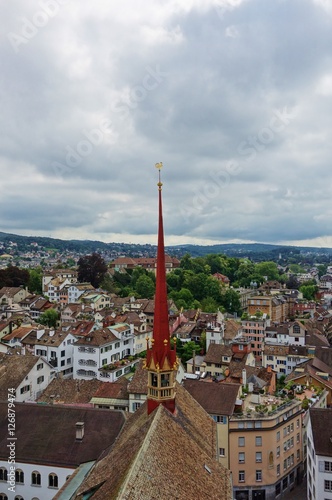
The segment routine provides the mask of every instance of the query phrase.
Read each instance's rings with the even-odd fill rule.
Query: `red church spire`
[[[160,170],[162,167],[162,163],[155,164],[159,171],[159,180],[158,184],[159,198],[158,248],[157,255],[156,285],[153,336],[150,344],[148,339],[146,368],[149,372],[148,387],[148,414],[160,404],[166,406],[169,410],[173,412],[175,408],[175,397],[174,388],[175,380],[178,364],[175,347],[171,348],[170,340],[168,310],[165,257],[162,206],[162,184],[160,176]]]

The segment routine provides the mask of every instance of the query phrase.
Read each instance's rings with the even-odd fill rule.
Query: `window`
[[[280,431],[278,431],[276,437],[276,441],[279,442],[280,440]]]
[[[58,488],[58,477],[55,473],[51,473],[50,475],[49,473],[49,487],[54,488]]]
[[[281,484],[280,482],[276,484],[275,490],[275,494],[278,495],[281,493]]]
[[[24,500],[22,496],[18,495],[16,496],[15,496],[14,500]]]
[[[225,448],[219,448],[219,456],[223,456],[224,458],[225,454]]]
[[[256,480],[257,482],[261,482],[262,480],[262,470],[256,470]]]
[[[332,491],[332,481],[330,480],[324,480],[324,491]]]
[[[37,378],[37,384],[41,384],[44,380],[44,376],[41,376]]]
[[[61,366],[65,366],[65,360],[61,360]]]
[[[245,437],[239,437],[238,440],[238,446],[240,447],[244,447],[245,445]]]
[[[65,350],[62,350],[61,353],[61,357],[65,357]]]
[[[256,436],[255,439],[255,445],[258,446],[262,446],[262,436]]]
[[[27,385],[23,387],[20,389],[20,394],[23,394],[30,391],[30,385]]]
[[[240,429],[244,429],[244,422],[239,422],[238,425],[239,430]]]
[[[278,477],[280,474],[280,464],[277,464],[277,470],[276,468],[277,474]]]
[[[215,422],[223,424],[227,424],[227,418],[226,416],[214,415],[212,416],[215,421]]]
[[[71,358],[67,358],[67,364],[71,364]]]
[[[239,482],[245,482],[245,471],[239,471]]]
[[[332,472],[332,462],[328,461],[324,461],[324,471],[327,472]]]
[[[262,452],[256,452],[256,463],[261,462],[262,462]]]
[[[240,452],[238,458],[239,463],[245,463],[245,454],[244,452]]]
[[[0,469],[0,481],[5,481],[7,482],[8,475],[7,470],[6,468],[2,467]]]
[[[288,476],[287,476],[283,478],[283,489],[285,490],[287,488],[288,484]]]
[[[300,441],[300,433],[297,433],[296,440],[297,443],[301,442]]]
[[[31,481],[32,485],[36,486],[40,486],[41,484],[41,474],[37,471],[33,471],[31,475]]]
[[[16,483],[23,484],[24,484],[24,472],[20,469],[16,469],[15,474],[15,479]]]
[[[258,420],[256,421],[255,422],[255,428],[262,428],[262,422]]]
[[[280,456],[280,446],[278,446],[276,452],[276,457],[279,458]]]
[[[36,366],[38,372],[40,370],[43,368],[43,365],[44,367],[43,363],[41,363],[37,364],[37,368]]]
[[[8,498],[6,494],[2,493],[0,493],[0,500],[8,500]]]
[[[136,403],[133,403],[132,407],[134,412],[143,404],[139,402],[134,402]]]

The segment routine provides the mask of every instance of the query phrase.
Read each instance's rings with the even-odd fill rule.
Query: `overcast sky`
[[[243,242],[290,243],[332,247],[332,8],[330,0],[166,0],[37,0],[1,1],[0,84],[1,119],[0,152],[0,231],[61,238],[156,244],[157,218],[157,171],[154,163],[162,161],[165,244]]]

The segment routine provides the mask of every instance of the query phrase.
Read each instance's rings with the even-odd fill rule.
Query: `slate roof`
[[[332,457],[332,408],[310,408],[309,411],[312,429],[314,445],[316,455]]]
[[[131,500],[149,500],[153,499],[164,500],[186,500],[190,498],[208,498],[212,500],[231,500],[232,494],[230,471],[225,468],[215,459],[216,451],[216,424],[183,387],[176,384],[176,411],[174,415],[161,405],[148,416],[145,404],[129,418],[116,443],[108,454],[96,464],[79,489],[75,500],[81,500],[86,492],[93,493],[88,497],[94,500],[114,499]]]
[[[77,467],[82,463],[97,459],[105,448],[113,444],[119,433],[125,421],[124,414],[120,411],[71,407],[56,405],[44,405],[15,403],[16,431],[15,437],[17,438],[16,457],[17,462],[37,463],[41,465],[68,466]],[[7,403],[0,403],[0,443],[0,456],[2,460],[7,460],[8,451],[6,447],[7,441]],[[76,440],[76,422],[84,422],[84,436],[81,442]]]
[[[183,385],[185,388],[191,395],[205,410],[208,414],[223,415],[233,415],[235,404],[240,386],[239,384],[217,383],[197,380],[187,379],[183,381]]]

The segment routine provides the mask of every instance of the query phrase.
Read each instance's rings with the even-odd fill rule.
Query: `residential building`
[[[288,316],[288,312],[287,300],[281,296],[267,295],[256,295],[248,299],[248,314],[253,317],[258,312],[262,314],[266,314],[267,319],[268,317],[273,322],[282,322],[286,320]]]
[[[242,336],[250,341],[251,345],[251,349],[255,357],[256,363],[258,365],[262,365],[262,350],[264,343],[266,326],[269,324],[269,320],[252,317],[251,319],[244,320],[241,322],[242,326]]]
[[[248,395],[248,401],[245,412],[239,415],[235,414],[229,418],[229,433],[230,467],[233,476],[234,494],[234,499],[239,500],[259,499],[264,500],[281,499],[283,494],[290,491],[302,477],[302,458],[301,401],[295,400],[285,403],[269,396],[261,397],[258,393],[254,400],[253,395]],[[259,400],[261,404],[257,404]]]
[[[15,415],[17,424],[15,428],[15,440],[8,441],[8,402],[0,404],[0,498],[12,500],[17,499],[30,499],[51,500],[56,497],[69,477],[75,477],[75,481],[81,481],[104,450],[112,446],[120,432],[125,421],[124,414],[119,411],[107,411],[89,408],[78,408],[53,405],[21,404],[15,401]],[[13,457],[12,468],[8,461],[8,457]],[[7,489],[11,486],[15,488],[13,493]]]
[[[309,413],[309,420],[307,434],[307,496],[308,500],[332,500],[332,442],[331,438],[332,422],[332,408],[310,408]]]
[[[67,288],[68,300],[68,304],[76,303],[79,302],[80,297],[87,292],[95,292],[95,290],[91,283],[76,283],[69,285]]]
[[[262,365],[265,367],[271,367],[271,369],[277,372],[277,376],[279,377],[283,375],[286,376],[290,374],[296,367],[298,365],[308,360],[310,352],[306,346],[297,346],[265,344],[262,359]]]
[[[211,383],[200,380],[195,380],[185,379],[182,384],[191,395],[205,410],[213,419],[217,424],[217,452],[219,461],[227,468],[230,468],[230,461],[231,451],[229,448],[229,420],[235,410],[236,405],[241,393],[241,385],[237,384],[219,383]]]
[[[101,380],[105,380],[114,381],[123,375],[126,371],[131,369],[131,363],[125,366],[125,362],[120,362],[125,357],[133,355],[134,347],[134,336],[133,329],[127,324],[118,324],[108,327],[93,331],[87,335],[77,340],[74,345],[74,378],[81,378],[86,379],[97,378]],[[106,368],[100,371],[104,367]]]
[[[29,354],[25,355],[13,354],[0,354],[0,401],[7,401],[9,393],[14,396],[15,402],[28,402],[35,401],[51,381],[55,374],[51,365],[45,360],[38,356],[38,357]]]
[[[74,353],[73,345],[77,338],[69,332],[62,330],[46,329],[44,330],[37,330],[34,335],[30,334],[26,337],[22,343],[32,350],[33,354],[37,356],[41,356],[49,362],[59,376],[64,377],[73,377],[73,367],[74,361],[73,357]]]

